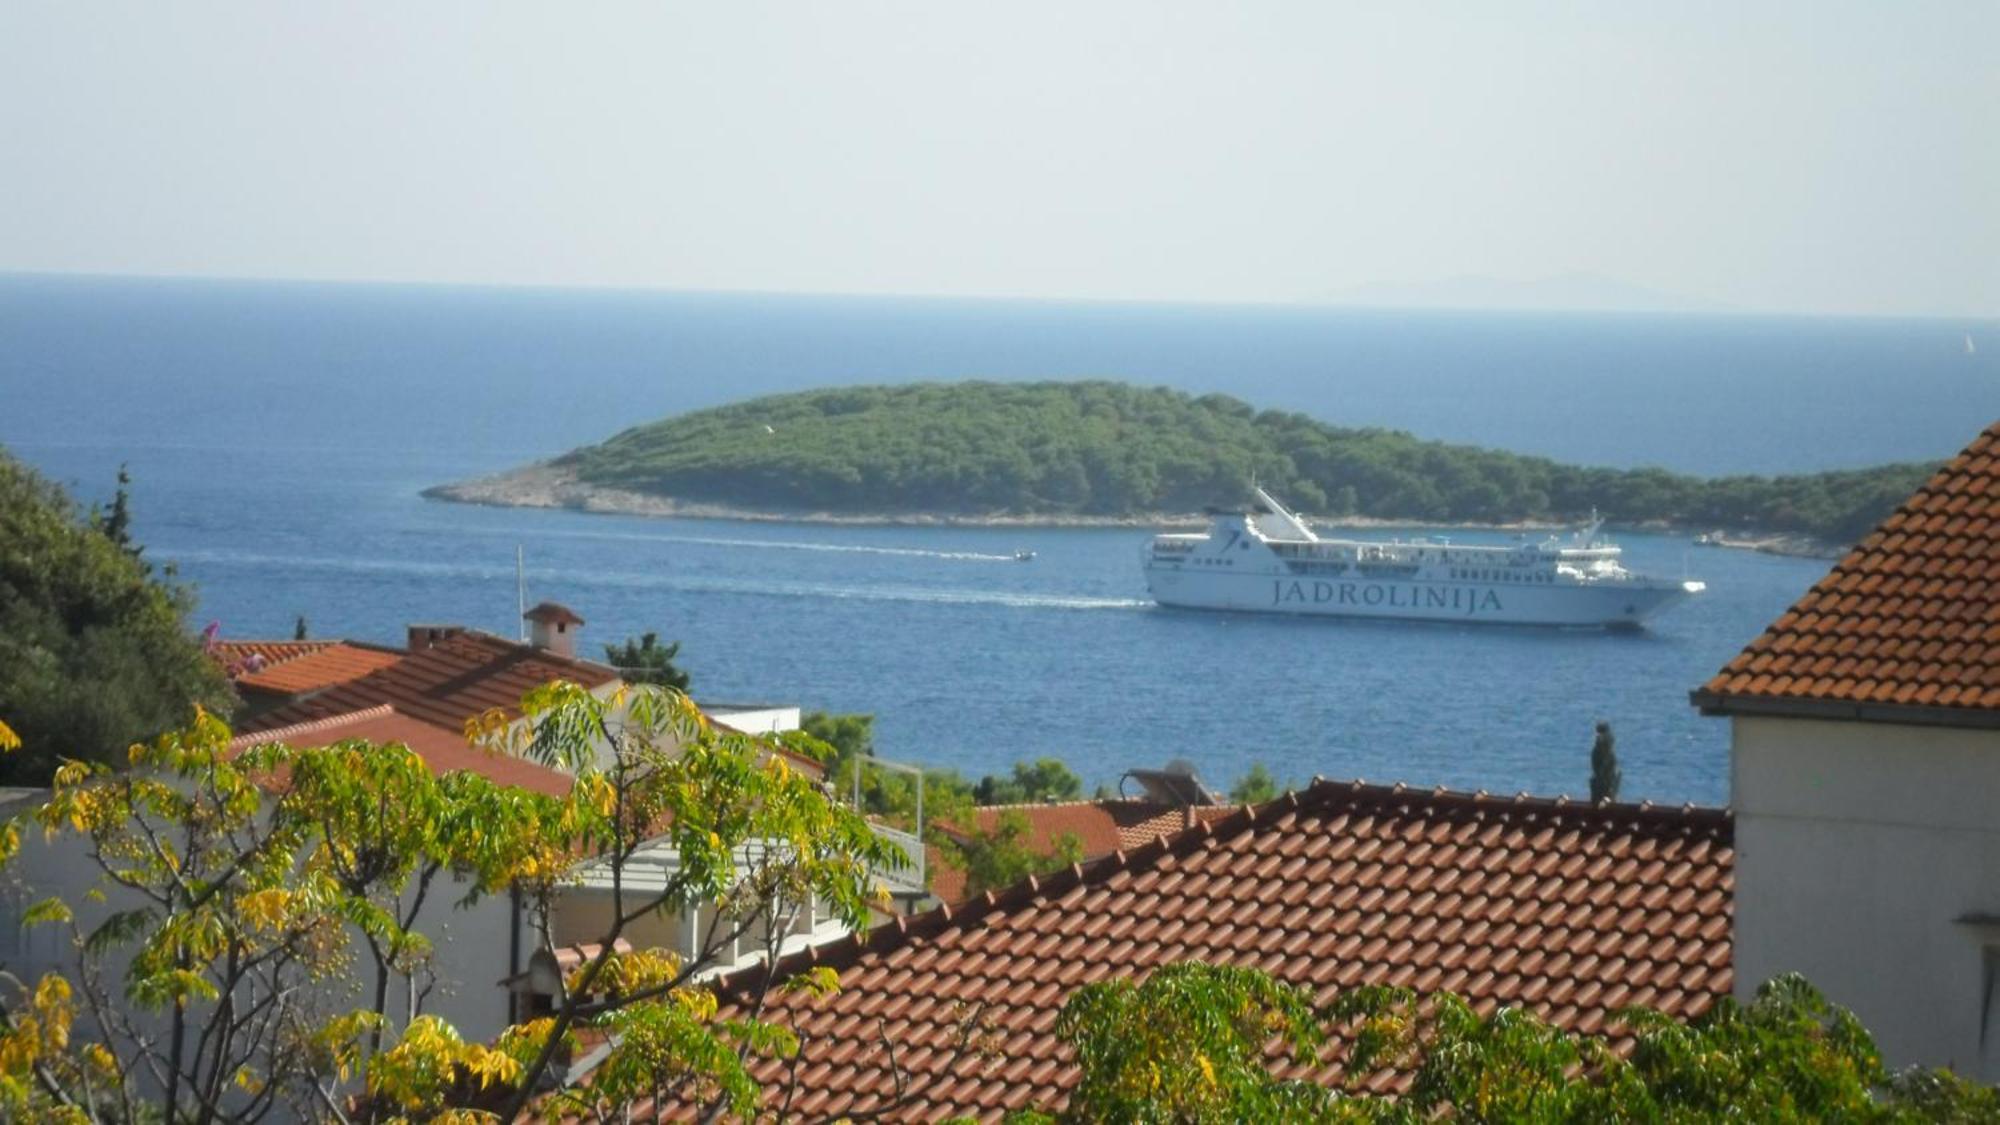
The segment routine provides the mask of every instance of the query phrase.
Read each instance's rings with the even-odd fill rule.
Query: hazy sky
[[[490,4],[105,4],[0,1],[0,269],[810,291],[1258,301],[1337,301],[1361,288],[1483,275],[1521,281],[1582,272],[1749,310],[2000,315],[2000,2],[1538,4],[1136,3]]]

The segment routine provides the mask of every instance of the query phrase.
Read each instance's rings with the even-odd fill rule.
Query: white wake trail
[[[1017,555],[974,551],[949,551],[932,549],[782,540],[772,540],[614,532],[537,529],[530,537],[535,536],[676,544],[746,549],[761,549],[939,559],[952,561],[1017,562]],[[523,537],[520,532],[489,530],[485,534]]]

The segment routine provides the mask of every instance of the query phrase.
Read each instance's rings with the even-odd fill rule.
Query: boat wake
[[[707,593],[806,600],[886,602],[1063,610],[1154,610],[1151,600],[1047,593],[886,585],[878,586],[705,577],[659,572],[564,570],[561,578],[566,586],[656,590],[675,593]],[[278,572],[303,570],[359,574],[398,574],[415,578],[512,582],[513,568],[415,560],[282,555],[228,550],[159,548],[158,557],[184,564],[200,564]],[[539,575],[530,568],[531,581]],[[1012,561],[1013,556],[992,556]]]
[[[590,575],[585,582],[603,585],[662,589],[688,593],[711,593],[813,600],[885,602],[943,605],[994,606],[1031,609],[1076,610],[1151,610],[1157,608],[1151,600],[986,590],[936,589],[901,586],[850,586],[830,584],[770,582],[686,577],[671,575],[613,573]]]
[[[258,568],[308,570],[364,574],[387,574],[456,579],[506,579],[511,583],[515,573],[513,566],[352,557],[296,556],[203,548],[181,549],[155,547],[149,549],[158,557],[178,564],[194,563],[253,569]]]
[[[552,537],[659,543],[729,548],[756,549],[937,559],[952,561],[988,562],[1021,562],[1021,553],[998,553],[967,551],[950,551],[916,548],[783,540],[771,540],[571,530],[538,530],[528,537],[511,531],[505,534],[517,538]]]

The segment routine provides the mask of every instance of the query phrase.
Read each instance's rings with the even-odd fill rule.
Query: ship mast
[[[1252,516],[1252,521],[1260,524],[1259,531],[1264,530],[1260,522],[1268,516],[1287,534],[1268,537],[1318,542],[1318,537],[1301,518],[1286,508],[1261,487],[1253,484],[1253,493],[1263,511]]]

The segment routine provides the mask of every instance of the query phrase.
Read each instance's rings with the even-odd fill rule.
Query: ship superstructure
[[[1621,549],[1603,538],[1596,518],[1569,539],[1511,545],[1466,545],[1437,540],[1368,540],[1323,538],[1260,487],[1250,511],[1218,514],[1207,533],[1157,535],[1145,548],[1143,562],[1150,592],[1159,604],[1179,607],[1354,617],[1582,627],[1635,628],[1666,607],[1705,588],[1703,582],[1649,577],[1628,571],[1620,562]]]

